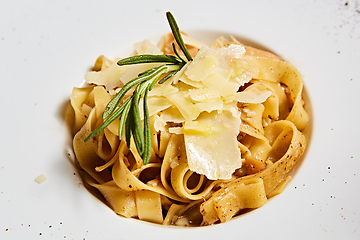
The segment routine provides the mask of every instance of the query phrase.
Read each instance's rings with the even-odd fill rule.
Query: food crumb
[[[39,184],[44,182],[48,179],[42,174],[41,174],[35,178],[35,182],[39,183]]]

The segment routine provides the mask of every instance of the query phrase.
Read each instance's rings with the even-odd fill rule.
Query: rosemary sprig
[[[132,135],[138,152],[142,158],[145,165],[149,162],[151,151],[151,141],[150,120],[147,102],[147,97],[148,93],[153,87],[157,83],[161,84],[176,74],[189,61],[193,60],[185,45],[178,26],[172,14],[168,11],[166,15],[173,35],[176,42],[185,56],[187,60],[181,58],[173,43],[173,49],[176,56],[168,55],[155,55],[147,54],[134,56],[122,59],[117,62],[118,66],[148,63],[165,63],[163,65],[149,69],[143,72],[123,86],[119,92],[112,98],[106,107],[102,115],[104,120],[103,124],[88,135],[85,142],[99,134],[102,131],[112,122],[119,117],[119,139],[121,140],[124,134],[129,149]],[[143,98],[144,122],[144,128],[142,125],[139,108],[139,103],[141,98]],[[135,87],[133,94],[124,103],[120,104],[123,98],[129,90]]]

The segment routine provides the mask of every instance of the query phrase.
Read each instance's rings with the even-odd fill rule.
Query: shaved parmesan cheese
[[[186,84],[196,88],[205,88],[205,85],[202,84],[202,82],[196,81],[194,81],[189,78],[188,78],[186,74],[182,74],[179,78],[179,82],[180,81]]]
[[[172,106],[172,103],[167,98],[159,96],[160,97],[152,96],[147,99],[148,108],[149,114],[149,116],[152,116],[158,112],[159,112]],[[139,106],[140,116],[142,120],[144,116],[143,115],[143,99],[140,99],[139,104]]]
[[[218,58],[223,58],[222,61],[231,61],[235,59],[239,59],[243,57],[246,51],[244,46],[237,44],[231,44],[227,47],[223,48],[216,48],[219,49],[220,49],[220,52],[217,50],[216,54],[218,54]],[[214,49],[215,49],[215,48],[211,48]]]
[[[213,88],[217,89],[221,96],[224,97],[229,96],[227,95],[235,94],[238,90],[240,86],[239,84],[233,81],[230,81],[230,77],[231,73],[230,71],[226,69],[216,68],[216,69],[213,73],[203,80],[202,81],[202,82],[205,86],[209,88]]]
[[[210,112],[215,110],[219,110],[219,111],[223,110],[223,101],[219,98],[217,99],[212,99],[205,101],[197,103],[195,103],[195,107],[200,110],[198,111],[205,112],[203,111]]]
[[[190,98],[195,101],[200,102],[212,99],[219,99],[220,97],[220,95],[217,89],[215,88],[202,88],[200,89],[195,89],[190,91],[189,94]]]
[[[44,182],[48,179],[42,174],[41,174],[35,178],[35,182],[39,183],[39,184]]]
[[[250,65],[244,58],[245,48],[240,45],[230,45],[227,47],[211,48],[206,46],[202,47],[192,62],[188,64],[187,68],[184,72],[177,80],[172,82],[174,87],[178,88],[179,91],[163,94],[172,102],[173,106],[164,110],[160,115],[166,122],[183,123],[183,127],[175,127],[169,128],[169,133],[184,134],[187,159],[190,170],[204,175],[208,178],[213,180],[218,179],[230,179],[234,171],[241,167],[241,155],[237,139],[241,123],[239,110],[236,105],[238,101],[242,96],[237,96],[238,89],[251,80],[252,74]],[[240,64],[242,61],[246,63],[243,68]],[[266,99],[264,95],[260,100]]]
[[[228,69],[231,63],[235,59],[240,59],[245,53],[245,48],[240,45],[231,44],[227,47],[219,48],[210,48],[207,46],[202,47],[185,72],[185,73],[190,80],[197,81],[201,81],[203,80],[213,73],[216,67],[219,67],[224,69]]]
[[[190,64],[186,70],[185,73],[189,78],[190,79],[194,81],[200,81],[204,79],[209,75],[211,74],[218,63],[217,59],[214,55],[208,54],[208,47],[202,47],[196,56]]]
[[[120,85],[122,85],[122,80],[121,82],[120,77],[131,67],[127,66],[118,67],[116,60],[108,67],[101,71],[91,71],[86,73],[85,78],[86,83],[90,84],[103,85],[108,91]]]
[[[149,97],[154,96],[164,96],[165,94],[169,94],[174,93],[179,91],[179,89],[171,84],[171,81],[166,81],[165,83],[161,84],[155,84],[151,91],[149,91],[148,95]]]
[[[164,110],[161,112],[161,116],[166,122],[181,123],[185,121],[185,119],[179,110],[173,105],[168,108]]]
[[[204,115],[203,113],[201,117],[199,120],[193,121],[186,121],[184,125],[183,132],[184,133],[189,135],[194,134],[198,134],[206,136],[216,133],[220,132],[222,130],[221,127],[221,126],[214,125],[211,121],[204,121]]]
[[[139,55],[142,54],[162,54],[161,50],[156,46],[153,44],[148,40],[143,40],[143,41],[135,43],[134,46],[135,53]]]
[[[244,86],[245,83],[247,83],[253,78],[257,76],[259,71],[257,67],[252,64],[252,61],[244,56],[244,58],[238,59],[234,59],[236,60],[232,61],[231,68],[234,72],[234,76],[233,81],[237,82],[240,86]]]
[[[185,122],[184,131],[185,142],[188,162],[190,170],[204,175],[209,179],[215,180],[218,179],[230,179],[235,170],[241,167],[242,163],[240,150],[238,146],[237,137],[239,130],[241,121],[239,116],[234,117],[232,113],[228,111],[224,111],[220,114],[215,111],[210,113],[202,113],[197,120],[190,122]]]
[[[262,103],[266,101],[268,97],[270,97],[272,93],[271,91],[262,91],[257,88],[253,88],[255,87],[251,88],[247,88],[245,91],[236,93],[235,95],[235,99],[239,102],[246,103]]]
[[[166,94],[166,96],[178,109],[182,115],[186,120],[195,120],[199,115],[201,111],[192,103],[190,98],[187,96],[189,92],[185,92],[181,91],[182,92],[178,92],[170,94]]]

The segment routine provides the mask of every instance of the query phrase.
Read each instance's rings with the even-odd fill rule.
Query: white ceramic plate
[[[1,139],[0,150],[0,239],[219,239],[227,237],[260,239],[264,238],[293,239],[360,239],[360,190],[360,134],[359,113],[360,93],[360,2],[356,0],[319,1],[309,0],[293,1],[281,0],[229,1],[190,0],[182,1],[94,1],[24,1],[9,1],[0,8]],[[221,225],[189,229],[159,226],[117,216],[107,207],[85,190],[74,167],[65,154],[66,137],[63,119],[64,105],[68,100],[73,86],[80,84],[86,71],[91,67],[98,55],[103,54],[111,58],[122,56],[132,48],[133,43],[147,38],[154,39],[169,31],[165,16],[167,10],[172,11],[182,30],[205,39],[214,38],[219,34],[234,35],[273,51],[292,63],[300,70],[304,78],[306,93],[310,100],[312,112],[312,135],[306,155],[289,185],[282,194],[273,198],[263,207]],[[39,185],[33,179],[43,173],[48,180]]]

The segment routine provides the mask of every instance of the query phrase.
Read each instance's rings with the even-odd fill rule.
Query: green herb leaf
[[[137,105],[135,100],[134,99],[134,103],[131,107],[130,111],[132,111],[132,118],[133,122],[131,126],[132,136],[133,136],[136,147],[139,154],[141,156],[143,155],[144,145],[144,139],[142,125],[140,117],[140,114],[138,105],[139,101],[137,101]]]
[[[183,60],[175,56],[167,55],[155,55],[145,54],[143,55],[139,55],[133,56],[119,60],[117,63],[120,66],[137,64],[150,63],[172,63],[177,64],[182,62]]]
[[[183,40],[178,26],[175,20],[175,19],[171,13],[172,12],[167,12],[166,15],[171,29],[174,37],[181,50],[182,50],[186,57],[188,61],[192,61],[193,60],[185,45]]]
[[[173,50],[176,56],[184,62],[186,61],[182,59],[182,58],[177,51],[176,47],[174,43],[172,43]]]
[[[163,78],[157,83],[161,84],[164,83],[164,82],[173,76],[179,71],[177,70],[175,71],[174,71],[169,74]]]
[[[132,130],[133,121],[132,112],[130,111],[126,120],[125,127],[125,137],[127,145],[127,146],[130,150],[130,147],[132,131],[131,128]]]
[[[149,89],[146,89],[144,97],[143,105],[144,109],[144,150],[142,158],[143,160],[143,164],[145,165],[149,162],[151,153],[151,135],[150,118],[147,103],[147,95],[149,91]]]
[[[123,131],[125,127],[126,120],[128,117],[129,112],[131,107],[132,101],[133,98],[131,97],[122,105],[125,105],[123,112],[120,117],[119,121],[119,125],[118,134],[120,140],[121,140],[123,135]]]

